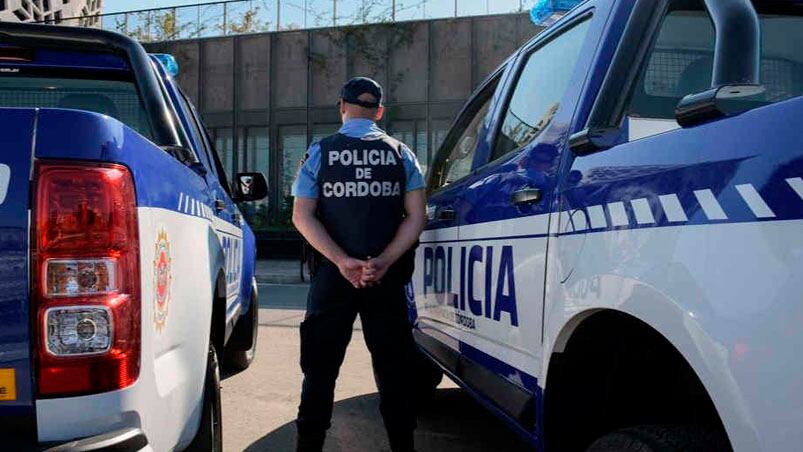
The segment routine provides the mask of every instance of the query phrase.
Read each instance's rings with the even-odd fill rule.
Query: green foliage
[[[240,34],[262,32],[269,31],[270,26],[270,22],[260,20],[259,17],[260,6],[254,6],[249,8],[237,17],[229,18],[224,29],[224,34]]]

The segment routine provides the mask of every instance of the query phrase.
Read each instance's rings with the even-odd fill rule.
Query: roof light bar
[[[161,54],[150,54],[155,58],[162,64],[166,71],[174,77],[177,77],[179,73],[179,65],[177,61],[173,55],[160,53]]]
[[[531,21],[536,25],[543,27],[547,27],[558,20],[570,10],[585,0],[537,0],[530,12]]]

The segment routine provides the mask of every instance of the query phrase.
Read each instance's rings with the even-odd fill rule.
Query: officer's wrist
[[[386,251],[381,254],[377,257],[381,260],[385,262],[389,265],[391,265],[397,260],[398,260],[399,256],[395,256],[391,253],[386,250]]]
[[[348,257],[346,254],[342,253],[343,254],[340,253],[333,255],[330,260],[337,266],[340,267],[343,263]]]

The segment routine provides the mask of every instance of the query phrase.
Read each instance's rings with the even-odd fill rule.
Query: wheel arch
[[[640,374],[639,364],[649,362],[650,358],[639,359],[637,351],[655,348],[663,359],[653,360],[660,369],[662,360],[666,360],[673,365],[664,364],[667,373],[652,386],[665,389],[681,387],[689,392],[675,395],[681,398],[661,401],[675,411],[665,418],[681,419],[681,404],[690,404],[686,412],[696,412],[689,419],[707,421],[730,433],[734,425],[744,428],[745,424],[740,417],[744,412],[734,414],[729,405],[733,400],[722,401],[722,397],[738,397],[739,389],[729,372],[724,375],[715,375],[715,370],[706,362],[705,347],[712,345],[702,331],[691,328],[674,328],[668,333],[660,322],[652,323],[633,313],[618,309],[595,307],[580,311],[568,319],[550,342],[551,346],[545,354],[544,398],[545,432],[547,443],[551,449],[556,442],[562,445],[568,433],[559,425],[570,420],[569,430],[575,438],[582,438],[577,429],[584,423],[578,421],[576,410],[583,411],[585,405],[595,405],[608,422],[608,428],[624,425],[638,416],[629,417],[624,405],[641,403],[635,397],[636,388],[642,389],[651,385],[637,385],[632,389],[625,386],[631,371]],[[599,433],[592,430],[585,433],[585,437],[576,441],[592,439]],[[650,413],[644,419],[652,423],[661,417]],[[613,349],[614,344],[624,348],[620,350]],[[616,358],[625,358],[625,363],[618,362]],[[668,385],[676,378],[679,384]],[[592,377],[577,377],[581,373]],[[700,346],[700,341],[706,342],[705,346]]]

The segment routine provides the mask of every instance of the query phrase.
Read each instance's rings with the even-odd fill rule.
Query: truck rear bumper
[[[45,452],[60,452],[65,451],[82,452],[106,450],[123,451],[134,451],[149,450],[147,437],[142,430],[135,428],[127,428],[60,444],[44,444]]]

